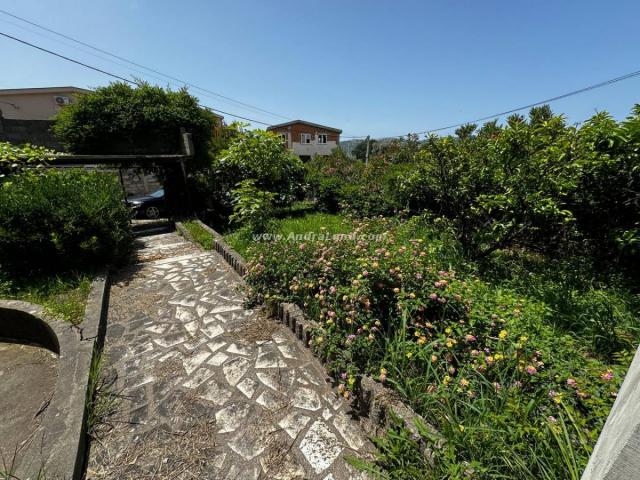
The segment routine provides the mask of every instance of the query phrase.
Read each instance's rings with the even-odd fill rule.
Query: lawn
[[[301,216],[294,216],[273,220],[269,228],[269,234],[287,238],[291,235],[299,235],[312,234],[313,236],[341,234],[350,232],[353,227],[352,221],[346,217],[342,216],[323,213],[307,213]],[[224,235],[224,240],[235,250],[243,256],[247,255],[250,247],[256,243],[265,240],[259,234],[254,236],[252,232],[246,228],[241,228]]]

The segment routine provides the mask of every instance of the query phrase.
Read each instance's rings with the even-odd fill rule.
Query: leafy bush
[[[218,154],[207,169],[203,170],[196,175],[197,189],[205,199],[213,222],[224,226],[233,209],[234,199],[232,192],[241,181],[252,180],[256,189],[274,194],[273,200],[274,206],[279,207],[290,204],[299,196],[303,173],[303,166],[299,158],[283,147],[281,139],[271,132],[256,130],[245,132],[238,132],[230,138],[229,147]]]
[[[208,162],[208,150],[216,119],[211,113],[199,106],[197,99],[189,94],[186,89],[175,91],[167,90],[144,83],[137,87],[133,87],[125,83],[113,83],[106,87],[99,87],[95,91],[79,96],[77,102],[62,110],[56,117],[53,132],[63,146],[71,153],[85,154],[177,153],[181,150],[180,128],[184,128],[192,134],[196,153],[196,166]]]
[[[247,279],[255,301],[285,301],[297,303],[320,325],[313,337],[312,347],[325,358],[343,396],[350,397],[361,374],[369,374],[397,390],[438,431],[436,436],[424,434],[433,451],[433,465],[418,460],[414,467],[422,470],[421,478],[571,478],[577,478],[606,418],[634,349],[622,350],[612,357],[592,355],[591,342],[557,324],[552,311],[545,302],[478,279],[475,265],[466,263],[451,229],[441,222],[441,229],[416,217],[408,222],[378,218],[354,223],[353,235],[337,241],[278,241],[258,244],[250,249]],[[403,433],[395,439],[389,437],[381,464],[406,479],[407,452],[412,445],[402,444]],[[581,335],[592,335],[587,328]]]
[[[114,175],[108,173],[90,172],[79,170],[55,170],[51,169],[38,174],[27,172],[14,176],[0,186],[0,268],[11,272],[56,271],[86,268],[95,265],[99,266],[122,259],[131,250],[132,238],[129,223],[129,212],[123,201],[120,186]]]
[[[234,207],[234,212],[229,221],[247,226],[255,233],[260,233],[264,232],[273,212],[274,193],[259,190],[255,185],[256,181],[252,179],[240,182],[232,192]]]
[[[0,142],[0,180],[7,176],[19,173],[29,167],[37,167],[44,166],[48,160],[52,159],[55,152],[40,146],[34,146],[29,144],[19,145],[15,145],[8,142]]]

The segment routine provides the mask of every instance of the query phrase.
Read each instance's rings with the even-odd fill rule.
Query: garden
[[[533,109],[527,117],[514,115],[503,124],[465,125],[452,136],[396,139],[376,148],[368,166],[337,151],[329,158],[317,158],[302,166],[291,160],[285,181],[273,182],[274,174],[251,166],[255,138],[236,137],[219,161],[243,164],[237,186],[229,189],[231,216],[224,239],[249,260],[247,279],[254,303],[294,302],[320,324],[311,341],[313,349],[324,359],[342,396],[353,397],[363,375],[370,375],[396,391],[427,423],[421,431],[432,452],[430,459],[421,454],[418,442],[400,425],[376,441],[380,453],[376,462],[359,466],[389,478],[580,478],[639,342],[638,247],[640,236],[639,107],[622,123],[601,112],[579,127],[566,125],[564,118],[543,107]]]
[[[367,164],[340,151],[302,163],[272,134],[232,123],[213,136],[210,117],[186,91],[170,92],[147,86],[136,89],[116,84],[96,91],[65,111],[54,128],[69,151],[94,152],[107,144],[119,148],[155,144],[148,131],[166,133],[186,124],[196,135],[196,158],[187,168],[189,186],[199,218],[223,233],[226,241],[248,260],[247,285],[254,304],[296,303],[318,326],[309,345],[325,362],[341,397],[355,397],[366,374],[392,389],[426,421],[419,429],[431,455],[424,456],[417,440],[400,422],[375,441],[379,451],[375,461],[357,465],[384,478],[579,479],[640,341],[640,269],[640,106],[621,122],[602,112],[579,126],[571,126],[547,107],[533,108],[528,116],[512,115],[503,124],[467,125],[448,136],[409,137],[376,142]],[[126,262],[132,251],[133,239],[120,185],[112,173],[48,168],[54,152],[36,147],[0,144],[0,296],[38,303],[74,324],[81,319],[91,279],[97,269]],[[195,238],[211,248],[212,239],[195,224],[186,224]]]

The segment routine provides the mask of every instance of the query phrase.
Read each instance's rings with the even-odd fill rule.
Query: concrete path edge
[[[109,269],[106,268],[93,279],[86,304],[83,321],[77,328],[51,318],[49,324],[56,335],[60,344],[60,353],[58,365],[58,376],[53,396],[45,412],[45,416],[37,433],[37,437],[25,451],[18,465],[19,478],[26,480],[42,478],[58,478],[68,480],[78,480],[83,478],[87,451],[87,433],[86,429],[88,397],[91,393],[89,389],[90,370],[94,357],[100,354],[104,339],[109,292]],[[24,302],[2,302],[7,306],[22,309],[35,315],[43,315],[42,307]]]

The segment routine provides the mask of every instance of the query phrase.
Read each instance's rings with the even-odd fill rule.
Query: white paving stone
[[[224,330],[220,325],[216,324],[211,324],[206,326],[201,330],[207,337],[212,338],[216,337],[224,333]]]
[[[207,382],[200,388],[202,391],[200,397],[213,403],[219,406],[223,405],[232,397],[232,392],[213,379],[212,379]]]
[[[236,386],[246,397],[250,399],[254,395],[255,391],[258,386],[258,383],[250,378],[245,378],[236,385]]]
[[[232,403],[223,409],[218,411],[215,416],[218,429],[218,433],[228,433],[237,430],[249,412],[250,408],[248,404],[242,404]]]
[[[207,361],[207,364],[215,366],[219,366],[223,364],[229,357],[229,356],[222,352],[219,352],[215,354]]]
[[[184,387],[192,389],[196,388],[213,375],[212,371],[206,368],[199,368],[190,379],[183,384]]]
[[[344,415],[336,415],[333,421],[333,424],[341,435],[346,441],[350,448],[357,450],[363,447],[365,443],[364,439],[361,435],[358,428]]]
[[[309,429],[302,441],[299,448],[317,475],[328,468],[342,452],[342,448],[339,443],[337,438],[324,423],[320,421],[316,421]]]
[[[295,407],[313,411],[319,410],[321,407],[321,402],[318,394],[313,390],[304,387],[300,387],[295,390],[293,394],[293,398],[292,402]]]
[[[279,426],[283,428],[289,436],[294,440],[303,429],[308,423],[311,418],[297,411],[294,411],[289,413],[283,418],[278,422]]]
[[[230,385],[235,386],[247,371],[249,367],[249,361],[242,357],[236,357],[226,362],[223,366],[223,370],[225,377]]]
[[[202,352],[195,353],[184,360],[183,365],[188,375],[189,375],[201,365],[211,354],[209,351],[200,351]]]

